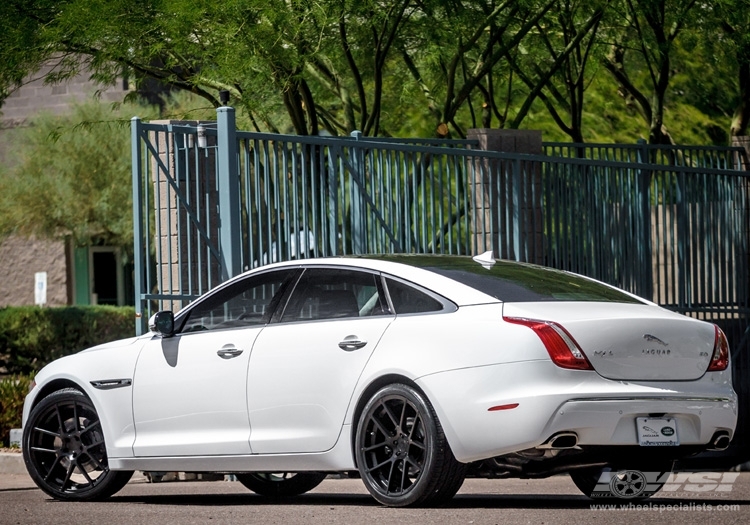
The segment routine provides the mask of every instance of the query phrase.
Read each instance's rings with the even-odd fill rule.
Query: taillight
[[[524,318],[504,317],[505,322],[526,326],[532,329],[539,337],[543,343],[552,360],[557,366],[568,369],[587,370],[593,370],[593,368],[575,340],[562,326],[554,322],[529,319]]]
[[[708,367],[707,371],[721,371],[727,369],[729,362],[729,347],[727,339],[723,331],[719,327],[715,325],[715,343],[712,357]]]

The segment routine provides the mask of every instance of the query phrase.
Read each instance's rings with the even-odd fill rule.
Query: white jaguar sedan
[[[305,260],[273,264],[253,270],[218,287],[175,315],[165,310],[154,315],[148,335],[99,346],[53,362],[39,373],[24,406],[23,455],[30,474],[41,489],[58,500],[85,500],[109,497],[125,485],[134,470],[233,473],[250,490],[268,497],[296,496],[314,488],[330,473],[357,474],[375,499],[388,506],[435,505],[454,497],[466,476],[505,477],[543,477],[568,471],[579,488],[590,496],[646,497],[660,488],[675,459],[728,446],[737,422],[737,397],[732,387],[727,340],[718,326],[676,314],[620,290],[582,276],[526,264],[476,257],[402,255]]]

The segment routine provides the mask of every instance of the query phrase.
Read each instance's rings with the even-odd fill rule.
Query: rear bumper
[[[563,431],[571,431],[578,434],[578,445],[638,445],[636,418],[655,415],[674,418],[677,426],[677,435],[681,445],[707,445],[717,431],[724,430],[728,432],[731,439],[736,423],[736,400],[711,398],[682,398],[674,395],[673,397],[636,397],[613,399],[576,399],[565,402],[551,417],[544,431],[550,435]]]
[[[680,446],[706,446],[717,431],[726,431],[732,437],[737,422],[737,397],[731,386],[730,374],[726,372],[707,374],[697,381],[653,382],[631,382],[608,380],[592,371],[564,370],[547,361],[540,360],[455,370],[422,377],[416,381],[432,401],[454,454],[459,461],[470,462],[537,447],[559,432],[575,432],[580,446],[638,446],[636,417],[660,416],[676,418]],[[494,407],[509,407],[498,410],[489,410]]]

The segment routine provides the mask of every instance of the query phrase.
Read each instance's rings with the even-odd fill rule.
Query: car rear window
[[[492,296],[503,302],[577,301],[634,303],[638,304],[642,302],[623,292],[589,279],[570,273],[529,264],[498,261],[489,269],[468,258],[457,265],[452,263],[450,267],[442,266],[426,266],[427,269],[455,280]]]

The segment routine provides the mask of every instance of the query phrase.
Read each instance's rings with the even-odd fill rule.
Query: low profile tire
[[[23,432],[22,450],[25,463],[31,478],[42,490],[55,499],[81,501],[107,498],[123,488],[132,476],[133,471],[111,471],[108,466],[106,449],[99,417],[91,401],[79,391],[72,389],[64,389],[48,395],[32,410]]]
[[[385,505],[394,507],[438,505],[452,499],[464,481],[467,466],[457,461],[452,452],[433,408],[427,399],[418,390],[403,384],[391,384],[380,389],[366,404],[358,421],[355,443],[355,454],[360,475],[367,489],[376,500]]]
[[[672,463],[665,463],[638,469],[616,468],[610,466],[589,468],[573,471],[570,474],[572,480],[582,493],[593,499],[610,498],[625,500],[639,500],[648,498],[657,493],[664,485],[672,470]]]
[[[317,487],[326,477],[326,473],[312,472],[302,472],[298,473],[237,473],[236,477],[244,486],[259,495],[278,498],[291,497],[303,494]]]

